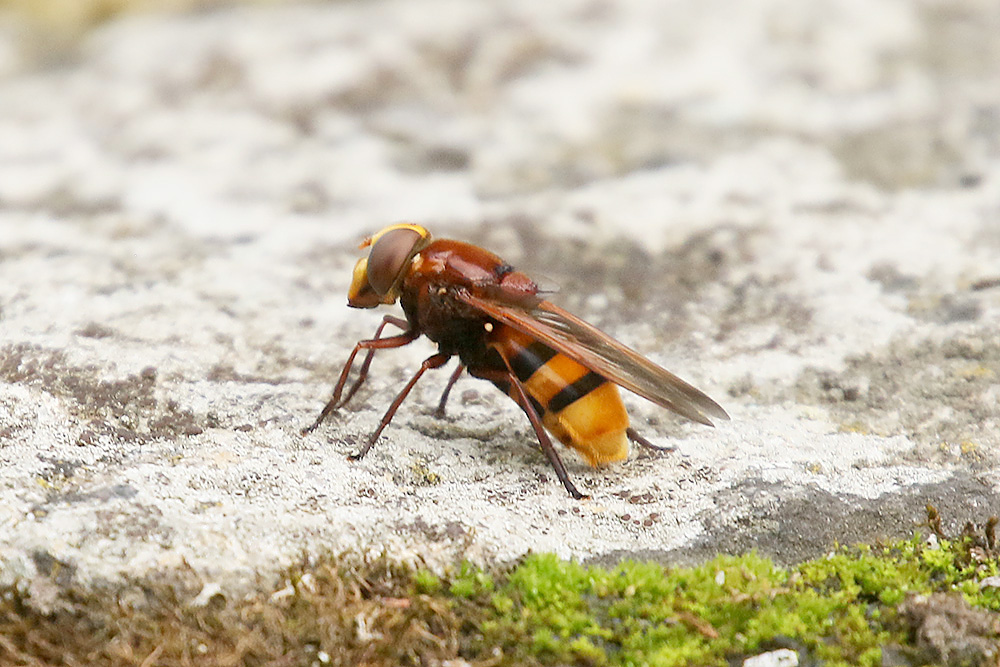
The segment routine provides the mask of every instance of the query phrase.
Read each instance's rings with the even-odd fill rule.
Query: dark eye
[[[369,255],[367,266],[367,273],[369,282],[373,289],[380,295],[385,295],[400,276],[415,247],[422,237],[416,230],[405,228],[401,228],[388,231],[379,238],[373,246]]]

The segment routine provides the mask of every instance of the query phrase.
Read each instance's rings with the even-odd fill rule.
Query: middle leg
[[[390,423],[400,405],[419,379],[428,369],[437,368],[445,364],[450,359],[450,355],[438,353],[426,359],[411,379],[398,394],[383,417],[378,427],[360,451],[348,457],[353,460],[357,460],[365,456],[386,426]]]
[[[333,412],[350,400],[366,379],[369,366],[376,350],[403,346],[410,343],[418,337],[418,333],[409,329],[408,321],[386,315],[372,338],[358,342],[345,364],[331,397],[315,421],[309,426],[301,430],[301,434],[305,435],[313,431]],[[345,397],[341,401],[341,395],[356,356],[361,349],[366,349],[367,353],[357,378]],[[392,324],[404,330],[402,334],[385,338],[381,337],[382,332],[387,324]]]
[[[452,388],[459,378],[465,369],[465,365],[460,362],[449,380],[439,401],[439,403],[433,414],[439,418],[444,418],[445,414],[445,406]]]

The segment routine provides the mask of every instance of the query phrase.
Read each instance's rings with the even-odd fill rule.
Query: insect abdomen
[[[630,423],[616,385],[552,348],[511,327],[502,324],[492,335],[491,343],[509,362],[514,373],[523,384],[546,428],[567,446],[576,450],[593,466],[624,459],[628,453],[627,429]],[[516,388],[496,383],[499,388],[517,400]]]

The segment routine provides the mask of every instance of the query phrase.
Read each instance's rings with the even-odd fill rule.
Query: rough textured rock
[[[32,64],[29,34],[8,21],[0,35],[0,568],[3,579],[39,575],[87,580],[187,563],[221,582],[271,570],[307,552],[351,550],[439,564],[453,557],[509,560],[531,549],[590,559],[651,555],[668,559],[756,547],[784,561],[815,555],[837,542],[907,533],[921,519],[924,502],[950,509],[954,523],[981,519],[1000,508],[1000,347],[1000,12],[994,2],[832,2],[819,7],[789,0],[668,4],[643,2],[491,3],[398,0],[131,18],[98,30],[57,66]],[[558,483],[515,405],[486,383],[462,379],[445,420],[430,416],[448,371],[426,378],[366,460],[345,459],[374,427],[398,385],[433,348],[424,342],[377,356],[368,386],[338,419],[303,437],[355,340],[371,335],[382,313],[349,311],[343,299],[360,237],[401,218],[486,246],[562,287],[555,299],[715,396],[734,418],[714,429],[685,425],[636,397],[626,399],[640,432],[677,450],[594,470],[567,454],[570,475],[594,499],[573,502]]]

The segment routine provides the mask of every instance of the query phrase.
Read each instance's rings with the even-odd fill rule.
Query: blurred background
[[[96,25],[124,14],[152,12],[168,12],[172,13],[243,4],[287,3],[289,0],[1,0],[0,7],[17,13],[35,22],[38,27],[63,33],[67,35],[77,35]]]

